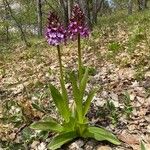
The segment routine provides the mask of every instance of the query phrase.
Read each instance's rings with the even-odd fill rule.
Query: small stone
[[[150,115],[146,116],[145,115],[145,120],[149,122],[150,124]]]
[[[137,112],[136,108],[133,108],[132,114],[135,116],[139,115],[137,113]]]
[[[17,133],[11,133],[9,136],[9,138],[13,140],[15,138],[16,134]]]
[[[135,99],[136,95],[134,94],[130,94],[130,100],[133,101]]]
[[[31,143],[31,148],[33,148],[33,149],[40,143],[37,141],[33,141],[32,145]]]
[[[41,144],[40,142],[40,146],[39,144],[36,150],[47,150],[46,145],[47,144],[43,142]]]
[[[22,84],[20,84],[15,87],[10,89],[14,91],[12,92],[15,94],[17,94],[23,91],[24,87],[24,85]]]
[[[142,104],[144,104],[145,100],[144,98],[137,96],[137,100]]]
[[[95,145],[96,147],[96,142],[93,140],[88,141],[85,145],[84,148],[84,149],[89,150],[94,150]]]
[[[38,100],[38,97],[33,96],[31,99],[33,100],[31,101],[34,101]]]
[[[104,99],[95,97],[94,100],[95,104],[98,106],[104,106],[105,102],[105,100]]]
[[[83,150],[82,147],[84,144],[85,143],[81,140],[80,140],[73,142],[69,147],[69,149],[74,150],[75,149],[79,150]]]
[[[137,102],[135,103],[135,107],[140,107],[141,105],[141,103]]]
[[[135,81],[132,83],[132,87],[135,87],[133,88],[138,87],[139,87],[139,82]]]
[[[145,77],[150,77],[150,71],[149,71],[145,73]]]
[[[114,105],[114,106],[118,108],[119,106],[119,102],[114,100],[111,100],[111,101]]]
[[[136,125],[133,124],[131,125],[127,128],[131,131],[135,130],[136,129]]]
[[[101,95],[103,98],[107,98],[108,94],[106,91],[102,91]]]
[[[112,150],[112,148],[108,146],[100,146],[100,148],[99,146],[97,150]]]
[[[111,98],[116,101],[118,101],[118,95],[114,93],[111,93]]]
[[[150,133],[150,125],[148,125],[147,128],[147,132]]]
[[[149,96],[146,100],[150,106],[150,98]]]

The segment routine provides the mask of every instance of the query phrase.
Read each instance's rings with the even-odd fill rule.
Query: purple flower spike
[[[50,12],[48,19],[48,22],[45,34],[45,36],[49,45],[56,46],[60,44],[61,43],[66,41],[66,31],[59,21],[59,19],[57,15],[53,12]]]
[[[75,4],[72,11],[72,15],[69,23],[68,29],[68,33],[70,37],[70,39],[74,39],[73,40],[77,39],[78,34],[80,34],[80,36],[84,37],[88,37],[89,35],[89,30],[86,24],[85,23],[85,16],[83,12],[77,3],[76,6]]]

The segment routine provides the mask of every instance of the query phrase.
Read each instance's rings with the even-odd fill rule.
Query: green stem
[[[82,64],[81,51],[81,38],[79,33],[78,35],[78,73],[79,81],[79,85],[80,85],[82,78]],[[81,106],[79,114],[78,113],[79,117],[78,115],[79,119],[78,117],[80,123],[84,122],[83,121],[83,116],[82,118],[83,114],[82,115],[83,111],[82,113],[83,109],[82,111],[83,107],[82,109],[82,104],[81,102]],[[81,98],[80,100],[82,101]]]
[[[81,53],[81,45],[80,34],[78,34],[78,64],[79,78],[79,82],[81,82],[82,76],[82,66]]]
[[[58,56],[59,62],[60,73],[60,77],[63,83],[63,72],[62,65],[61,56],[60,47],[61,46],[57,45]]]
[[[65,87],[64,77],[63,73],[63,69],[62,65],[61,56],[60,46],[58,44],[57,48],[58,54],[59,63],[60,73],[60,80],[62,91],[62,95],[64,100],[64,104],[66,109],[63,111],[66,111],[66,115],[67,113],[65,120],[65,122],[68,122],[70,117],[70,112],[68,102],[68,98],[67,91]]]

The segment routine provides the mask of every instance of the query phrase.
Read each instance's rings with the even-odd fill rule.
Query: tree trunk
[[[92,11],[93,9],[92,14],[92,24],[96,24],[97,22],[97,0],[93,0],[92,7],[93,7]]]
[[[30,46],[30,45],[27,41],[25,34],[20,23],[16,18],[13,13],[11,8],[7,0],[4,0],[5,5],[6,5],[9,12],[12,18],[16,23],[17,26],[20,31],[21,37],[21,39],[25,42],[26,46]]]
[[[6,34],[6,41],[8,42],[10,39],[9,30],[9,26],[7,22],[5,26]],[[8,23],[9,17],[9,13],[6,5],[4,1],[3,1],[5,12],[5,19]]]
[[[147,9],[148,8],[147,3],[148,5],[148,0],[142,0],[144,1],[143,4],[144,2],[143,6],[144,4],[144,9]]]
[[[37,0],[37,13],[38,27],[38,36],[42,36],[42,4],[41,0]]]
[[[89,1],[87,0],[79,0],[79,3],[82,8],[85,15],[85,17],[87,24],[90,29],[92,29],[91,17],[90,12],[89,5]]]
[[[139,11],[144,10],[146,7],[147,9],[147,0],[138,0],[138,5]]]
[[[101,9],[103,4],[104,0],[93,0],[92,7],[93,7],[92,12],[92,24],[96,24],[97,23],[98,13]]]
[[[65,26],[67,26],[69,21],[69,16],[68,11],[69,13],[68,9],[69,5],[68,7],[69,3],[69,0],[65,1],[67,0],[60,0],[61,7],[63,8],[64,16],[64,22]]]
[[[133,5],[133,1],[132,0],[128,0],[128,15],[131,15],[132,13]]]

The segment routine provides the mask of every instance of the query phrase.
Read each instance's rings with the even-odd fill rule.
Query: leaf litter
[[[140,146],[140,141],[144,141],[147,148],[150,148],[150,102],[150,81],[149,79],[150,75],[149,71],[150,65],[148,58],[147,46],[141,41],[135,47],[134,53],[129,53],[127,44],[129,39],[130,33],[120,25],[116,24],[117,28],[110,34],[110,28],[103,30],[104,32],[100,38],[94,39],[89,39],[89,45],[83,47],[83,59],[85,64],[92,67],[93,70],[87,90],[94,86],[98,88],[98,92],[93,102],[92,102],[90,111],[88,115],[90,121],[98,126],[104,126],[109,130],[117,134],[119,139],[123,142],[121,146],[114,146],[104,142],[98,142],[88,139],[84,141],[79,139],[63,147],[63,149],[76,150],[80,150],[84,149],[89,150],[131,150],[129,149],[139,150]],[[1,68],[5,69],[5,73],[0,76],[0,94],[1,102],[0,117],[2,121],[0,124],[0,132],[1,142],[0,146],[3,147],[7,142],[11,145],[18,143],[22,144],[24,139],[30,141],[28,145],[30,149],[46,150],[47,139],[51,140],[51,134],[44,133],[39,140],[35,140],[35,138],[40,136],[38,132],[34,134],[31,130],[24,131],[34,120],[38,120],[46,114],[51,114],[54,118],[58,118],[58,114],[56,113],[55,108],[47,91],[47,86],[49,83],[53,83],[59,87],[58,74],[58,64],[57,64],[55,51],[51,48],[43,48],[41,51],[32,56],[32,49],[28,50],[17,50],[17,57],[15,52],[9,56],[13,59],[6,60],[2,64]],[[71,44],[69,48],[65,48],[63,55],[63,66],[67,69],[77,70],[72,66],[76,66],[77,53],[74,50],[75,45]],[[128,105],[134,109],[130,112],[123,112],[125,108],[125,103],[123,97],[126,90],[128,92],[130,101],[127,105]],[[117,41],[120,45],[121,49],[118,52],[108,51],[108,45],[113,42]],[[108,111],[108,106],[107,102],[112,102],[111,108],[114,107],[114,111]],[[33,107],[32,103],[37,104],[43,111],[37,110]],[[70,83],[65,83],[69,91],[70,91]],[[95,40],[97,46],[90,45]],[[126,117],[126,113],[130,113],[129,118]],[[142,72],[137,69],[145,68]],[[28,137],[24,137],[23,133]],[[144,77],[141,79],[141,74]],[[114,124],[114,119],[116,120]]]

